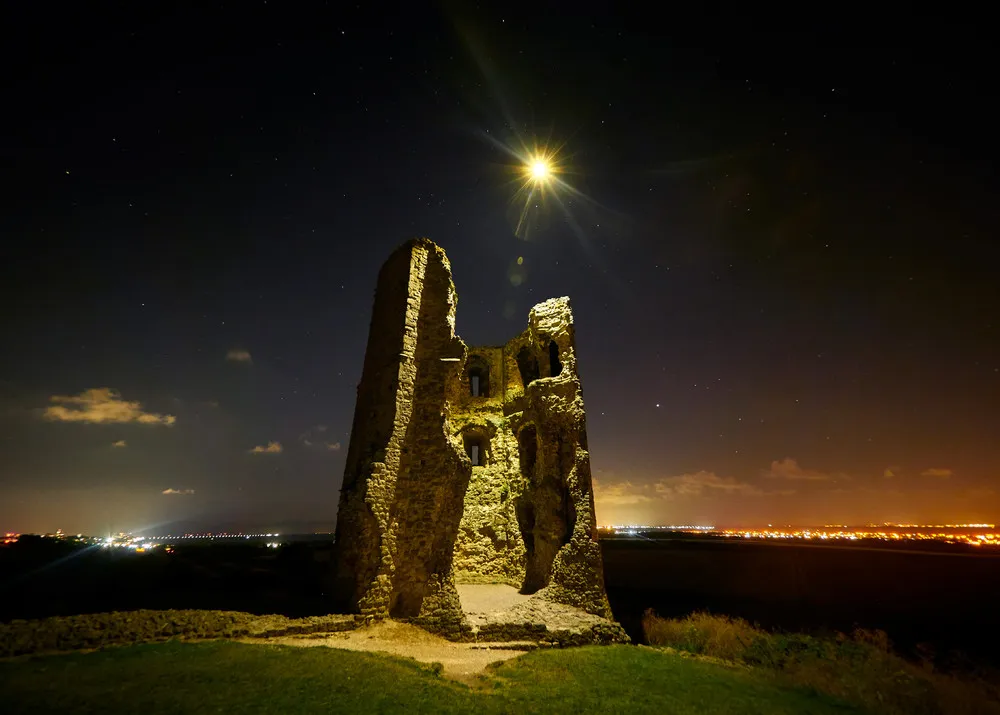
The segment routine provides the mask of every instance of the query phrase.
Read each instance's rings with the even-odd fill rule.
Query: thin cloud
[[[975,499],[982,499],[991,497],[996,495],[996,490],[986,487],[980,487],[978,488],[968,489],[963,494],[966,498]]]
[[[324,448],[330,451],[339,451],[341,447],[340,442],[329,442],[321,438],[328,429],[327,425],[319,424],[307,430],[298,437],[299,441],[306,447],[312,447],[316,446]]]
[[[114,448],[125,448],[127,445],[126,440],[125,441],[124,439],[113,442],[111,446]]]
[[[248,350],[238,348],[234,348],[229,350],[226,356],[226,360],[236,362],[241,362],[249,364],[252,364],[252,357]]]
[[[195,489],[177,489],[169,488],[160,492],[164,495],[191,495],[195,493]]]
[[[595,501],[603,506],[627,506],[652,501],[652,497],[648,494],[649,486],[635,485],[628,481],[624,481],[613,483],[606,483],[594,477],[592,481]]]
[[[764,493],[761,489],[751,484],[739,481],[731,477],[721,477],[714,472],[702,471],[662,479],[655,483],[654,491],[663,498],[700,496],[713,493],[739,494],[749,496],[758,496]]]
[[[920,476],[942,478],[950,478],[954,474],[953,470],[945,468],[930,468],[922,471]]]
[[[765,491],[755,485],[729,477],[723,477],[708,471],[701,471],[663,478],[651,484],[636,484],[630,481],[606,482],[593,478],[593,485],[595,502],[601,506],[629,506],[657,501],[666,502],[682,498],[712,497],[722,495],[755,496],[771,495],[772,496],[793,494],[794,490]]]
[[[249,450],[249,454],[279,454],[283,452],[283,448],[280,442],[272,441],[265,445],[258,445]]]
[[[893,478],[897,476],[898,468],[899,467],[891,466],[885,468],[883,474],[883,478]]]
[[[801,467],[795,459],[785,457],[782,461],[773,460],[768,471],[763,472],[764,476],[768,478],[779,479],[813,481],[829,481],[832,477],[828,474],[813,470],[808,470]]]
[[[122,400],[119,392],[109,387],[88,389],[75,396],[58,395],[50,397],[52,404],[44,410],[43,416],[46,420],[66,422],[79,422],[96,424],[107,423],[132,423],[171,426],[177,421],[174,415],[163,415],[144,411],[140,402]]]

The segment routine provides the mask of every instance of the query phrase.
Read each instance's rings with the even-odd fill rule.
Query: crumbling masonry
[[[547,602],[570,606],[610,619],[596,529],[584,408],[577,368],[572,316],[568,297],[545,301],[531,309],[527,329],[503,346],[469,348],[455,334],[456,294],[446,253],[428,239],[415,239],[395,250],[380,271],[339,506],[337,526],[336,590],[342,606],[371,618],[401,617],[456,636],[466,627],[455,583],[506,583]]]

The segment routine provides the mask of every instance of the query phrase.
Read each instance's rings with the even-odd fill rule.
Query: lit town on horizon
[[[853,526],[844,524],[810,527],[786,525],[745,528],[729,528],[710,525],[658,525],[626,524],[598,525],[601,535],[620,537],[643,537],[648,534],[667,534],[671,533],[742,540],[767,540],[823,542],[936,542],[945,544],[1000,548],[1000,534],[995,524],[979,523],[933,524],[903,524],[884,523]],[[169,550],[174,544],[242,540],[264,541],[267,547],[277,548],[283,543],[278,532],[243,533],[213,532],[147,536],[123,532],[107,537],[76,535],[68,535],[59,530],[38,535],[45,538],[61,540],[74,540],[82,544],[105,547],[127,548],[140,553],[152,551],[158,547],[165,547]],[[16,544],[21,534],[6,531],[0,545]],[[332,532],[320,532],[332,539]]]

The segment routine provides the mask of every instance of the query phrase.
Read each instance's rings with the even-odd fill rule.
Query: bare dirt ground
[[[529,600],[532,596],[520,594],[517,589],[512,586],[504,584],[458,584],[457,588],[463,611],[467,614],[492,613],[505,611],[520,603]]]
[[[393,621],[384,621],[370,626],[338,633],[247,639],[248,643],[268,643],[303,647],[322,646],[360,651],[381,652],[414,659],[426,663],[442,663],[444,676],[471,685],[477,684],[478,677],[489,664],[518,656],[537,646],[537,643],[483,643],[453,642],[412,625]],[[500,584],[459,584],[457,588],[464,612],[474,628],[491,623],[536,623],[570,629],[589,626],[605,620],[570,607],[546,602],[520,593],[512,586]]]
[[[380,652],[411,658],[426,663],[442,663],[444,676],[468,684],[475,684],[478,677],[490,663],[519,656],[528,651],[503,648],[484,648],[482,644],[452,642],[412,625],[390,621],[386,621],[374,625],[318,638],[311,636],[288,636],[263,639],[245,639],[247,643],[267,643],[302,647],[323,646],[359,651]]]

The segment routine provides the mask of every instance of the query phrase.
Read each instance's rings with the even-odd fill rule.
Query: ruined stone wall
[[[448,262],[442,250],[426,239],[408,242],[391,257],[380,274],[338,514],[336,575],[338,593],[347,606],[371,617],[399,616],[421,618],[441,628],[457,627],[463,618],[452,575],[452,555],[471,467],[460,443],[452,440],[446,405],[445,385],[456,379],[464,363],[465,346],[454,334],[455,295]]]
[[[526,582],[530,587],[541,586],[540,594],[550,600],[575,606],[594,614],[609,617],[611,613],[604,590],[602,557],[598,541],[582,389],[577,370],[575,338],[569,298],[558,298],[536,305],[530,312],[528,332],[537,351],[542,376],[525,387],[524,425],[534,427],[536,439],[534,465],[523,500],[534,506],[534,553],[528,554]],[[530,440],[530,432],[523,441]]]
[[[482,347],[469,350],[461,377],[450,384],[448,392],[452,431],[455,438],[461,442],[471,460],[470,447],[474,444],[480,447],[480,464],[471,467],[471,477],[464,501],[463,514],[456,546],[455,577],[461,583],[505,583],[520,587],[523,572],[524,547],[517,525],[509,476],[516,459],[516,451],[504,412],[504,390],[503,347]],[[473,371],[486,380],[478,395],[473,395],[470,375]]]
[[[358,389],[356,405],[339,504],[335,539],[339,546],[334,589],[338,607],[353,610],[375,577],[379,563],[380,525],[367,500],[371,491],[379,489],[379,479],[372,479],[376,471],[380,475],[385,471],[386,449],[393,432],[398,407],[406,408],[411,399],[405,384],[403,394],[399,394],[400,373],[403,369],[399,359],[407,343],[411,347],[415,339],[414,331],[409,329],[411,293],[419,291],[419,283],[411,279],[412,252],[405,245],[393,253],[380,270],[362,376]],[[381,495],[372,494],[373,499],[381,502]]]
[[[526,330],[503,346],[468,348],[454,335],[456,297],[444,251],[425,239],[407,242],[390,257],[380,274],[338,514],[337,535],[337,590],[346,606],[371,617],[404,616],[453,634],[465,627],[454,583],[507,583],[544,600],[572,606],[602,617],[610,617],[596,528],[582,391],[577,369],[572,313],[568,298],[551,299],[532,308]]]
[[[452,387],[451,415],[456,429],[484,429],[489,438],[490,464],[473,468],[456,547],[455,572],[459,582],[506,582],[547,599],[572,605],[600,616],[611,615],[604,591],[602,559],[597,537],[582,391],[576,367],[575,339],[569,299],[560,297],[535,306],[530,313],[528,329],[501,348],[470,348],[468,355],[487,354],[491,370],[491,396],[471,397],[464,381]]]

